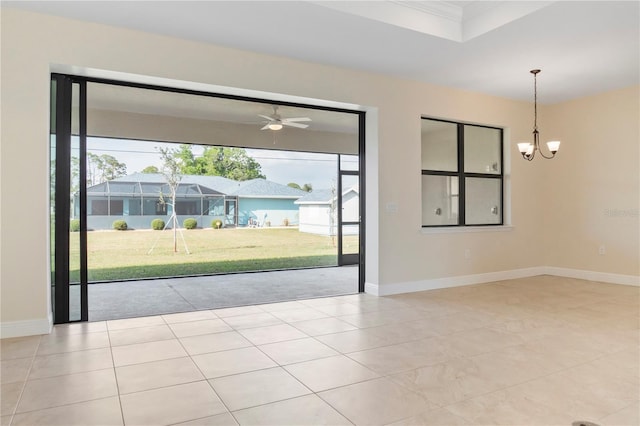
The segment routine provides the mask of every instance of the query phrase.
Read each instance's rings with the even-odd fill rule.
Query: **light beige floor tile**
[[[577,387],[583,387],[587,388],[601,400],[605,401],[609,401],[617,407],[626,405],[640,400],[640,380],[637,375],[627,374],[629,366],[618,365],[609,363],[607,359],[598,359],[598,360],[559,372],[557,376],[563,378],[568,382],[573,384]]]
[[[522,346],[532,353],[537,353],[558,364],[564,367],[570,367],[591,361],[604,355],[600,350],[596,350],[591,344],[588,336],[581,336],[577,335],[573,332],[566,332],[561,334],[553,335],[540,339],[527,342]]]
[[[430,328],[430,319],[423,319],[420,320],[396,323],[370,328],[371,332],[382,337],[390,343],[400,343],[418,340],[430,337],[434,337],[438,335]]]
[[[21,413],[97,399],[118,395],[115,376],[113,369],[106,369],[43,379],[31,380],[27,381],[16,412]]]
[[[443,408],[441,409],[431,410],[412,417],[407,418],[390,424],[390,426],[418,426],[416,425],[425,426],[470,426],[474,424],[458,416]]]
[[[427,399],[439,405],[444,406],[503,388],[503,382],[492,377],[483,375],[478,365],[470,359],[464,358],[455,358],[445,362],[400,373],[391,376],[392,380],[418,393]]]
[[[113,320],[107,321],[107,327],[109,331],[116,330],[132,328],[153,326],[166,324],[162,316],[150,316],[144,317]]]
[[[506,386],[510,386],[541,377],[560,371],[565,369],[562,365],[538,353],[532,352],[522,345],[518,345],[505,348],[494,352],[479,355],[469,358],[478,366],[478,371],[481,377],[489,378]]]
[[[264,312],[255,314],[227,317],[223,317],[224,321],[233,328],[237,330],[241,329],[259,327],[270,325],[281,324],[284,322],[270,313]]]
[[[229,412],[217,415],[198,419],[181,423],[175,424],[182,426],[233,426],[238,425],[235,419]]]
[[[339,316],[338,318],[360,328],[376,327],[383,325],[409,321],[422,319],[425,318],[425,313],[420,310],[407,307],[401,309],[392,309],[378,310],[350,315]]]
[[[52,330],[52,334],[62,335],[63,334],[82,334],[96,332],[105,332],[109,330],[107,330],[106,321],[99,321],[95,322],[85,322],[55,325]]]
[[[169,324],[184,322],[214,319],[219,318],[210,310],[200,310],[200,311],[177,313],[173,314],[161,315],[166,323]]]
[[[29,380],[34,379],[58,376],[82,372],[105,369],[113,367],[113,362],[111,354],[111,349],[107,348],[82,351],[71,352],[35,357],[29,376]]]
[[[300,397],[242,410],[233,413],[235,417],[241,425],[274,425],[285,426],[289,425],[302,426],[307,425],[311,426],[322,425],[350,425],[352,424],[333,408],[315,395],[309,395]]]
[[[153,361],[187,356],[187,353],[177,339],[167,340],[114,347],[112,349],[114,364],[116,367]]]
[[[312,338],[301,339],[262,345],[258,348],[281,365],[289,364],[307,361],[331,356],[338,355],[336,351]]]
[[[281,367],[272,368],[208,380],[230,411],[234,411],[309,394],[312,392]]]
[[[291,310],[297,310],[306,309],[307,306],[297,301],[290,301],[286,302],[283,302],[264,304],[258,306],[264,311],[273,313],[274,312],[279,312]]]
[[[488,328],[479,328],[477,329],[464,331],[449,335],[437,338],[442,346],[452,355],[465,356],[472,356],[495,351],[511,346],[522,344],[524,342],[522,338],[514,334],[509,333]]]
[[[335,333],[352,330],[356,330],[358,328],[350,324],[335,318],[330,317],[328,318],[323,318],[292,323],[290,324],[310,336],[316,336]]]
[[[318,393],[319,396],[355,424],[370,425],[383,425],[403,419],[437,407],[418,395],[385,378],[382,378],[346,386]]]
[[[284,366],[285,369],[313,391],[318,392],[338,387],[369,380],[380,377],[377,373],[363,366],[343,355],[331,357]]]
[[[276,363],[255,347],[244,348],[192,356],[193,359],[206,378],[214,378],[274,367]]]
[[[542,426],[557,425],[570,425],[575,419],[569,413],[530,399],[516,388],[503,391],[498,391],[477,397],[451,405],[445,408],[456,415],[464,418],[473,424],[485,425],[489,424],[510,426],[515,425],[538,425]]]
[[[213,390],[206,381],[192,383],[135,393],[121,396],[121,403],[125,424],[136,425],[167,425],[210,416],[223,413],[227,411]]]
[[[0,416],[4,416],[11,415],[14,413],[24,386],[24,383],[18,382],[14,383],[4,384],[0,385]]]
[[[228,308],[216,309],[211,311],[218,317],[221,318],[226,318],[236,316],[244,316],[248,315],[264,313],[265,311],[261,308],[259,304],[254,306],[245,306]]]
[[[276,325],[241,330],[238,332],[255,345],[259,345],[309,337],[307,335],[288,324],[280,324]]]
[[[347,353],[380,347],[390,344],[389,340],[376,334],[376,332],[371,329],[358,329],[354,330],[318,336],[315,338],[342,353]]]
[[[21,358],[33,357],[37,350],[41,337],[42,336],[29,336],[27,337],[23,337],[0,339],[0,359],[4,361],[5,360]]]
[[[10,426],[12,419],[13,421],[13,417],[12,415],[8,415],[6,416],[0,416],[0,425],[3,426]]]
[[[350,302],[360,307],[364,313],[366,311],[372,312],[374,311],[391,310],[400,310],[410,308],[410,306],[401,301],[386,297],[382,297],[370,296],[372,297],[367,297],[356,300],[351,300]]]
[[[640,346],[636,346],[638,347],[626,349],[612,354],[605,355],[589,363],[597,368],[601,368],[608,371],[611,374],[619,376],[623,376],[627,379],[631,379],[635,381],[640,381]]]
[[[271,312],[274,316],[285,322],[290,323],[300,321],[310,320],[330,317],[327,314],[314,309],[309,307],[303,307],[303,309],[296,309],[281,311]]]
[[[390,374],[444,362],[452,357],[440,346],[437,339],[432,338],[400,344],[381,347],[364,351],[348,353],[348,356],[356,361],[381,374]]]
[[[231,327],[222,320],[220,319],[211,319],[207,320],[204,320],[185,322],[170,324],[170,327],[176,336],[180,338],[185,337],[231,331]]]
[[[188,337],[179,339],[189,354],[194,355],[215,352],[252,346],[252,344],[239,333],[235,331],[226,332]]]
[[[566,323],[546,317],[539,318],[533,317],[527,317],[527,318],[511,320],[493,324],[489,328],[511,333],[520,336],[525,342],[532,341],[556,335],[570,330]]]
[[[69,426],[87,426],[94,425],[96,426],[119,425],[123,424],[122,416],[118,396],[78,403],[15,415],[12,425],[19,426],[47,425],[54,426],[58,426],[62,425]]]
[[[628,384],[621,383],[622,387],[608,387],[604,389],[596,387],[583,386],[561,373],[553,375],[519,385],[515,388],[532,401],[565,413],[575,420],[585,419],[598,419],[623,409],[634,401],[629,400],[629,392],[633,392],[632,387]],[[616,389],[616,393],[611,393],[611,389]]]
[[[439,335],[447,335],[467,330],[471,330],[491,325],[497,322],[498,320],[495,315],[472,310],[469,310],[449,315],[432,317],[429,318],[430,330]]]
[[[342,300],[340,296],[335,297],[322,297],[310,299],[300,300],[299,302],[304,305],[315,308],[317,307],[324,306],[344,304],[349,302]]]
[[[120,395],[163,387],[204,380],[204,377],[192,360],[188,357],[185,357],[126,366],[116,368],[116,373]]]
[[[640,403],[637,402],[621,410],[606,416],[598,420],[597,423],[604,426],[614,425],[619,426],[636,426],[640,424]]]
[[[0,384],[4,384],[25,381],[29,372],[29,370],[33,361],[33,358],[19,358],[15,359],[4,360],[0,361]]]
[[[120,346],[148,342],[173,339],[176,337],[172,331],[167,325],[163,324],[163,325],[116,330],[109,331],[111,346]]]
[[[91,349],[105,348],[109,348],[109,337],[107,332],[92,332],[94,333],[74,334],[68,334],[64,335],[54,334],[42,336],[37,353],[38,356]]]
[[[317,306],[313,308],[317,310],[331,316],[340,316],[358,314],[363,312],[360,307],[352,304],[346,303],[341,303],[339,304],[329,304]]]

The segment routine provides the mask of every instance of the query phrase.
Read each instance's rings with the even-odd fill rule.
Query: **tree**
[[[292,183],[288,183],[287,186],[297,189],[307,192],[312,192],[312,185],[309,183],[305,183],[302,187],[298,184],[294,182],[290,182]]]
[[[174,252],[177,252],[177,225],[178,225],[176,213],[176,193],[179,183],[183,177],[180,175],[181,163],[177,155],[178,150],[171,150],[167,148],[158,148],[162,162],[162,167],[161,172],[164,176],[170,189],[172,212],[171,220],[172,220]],[[163,201],[162,194],[161,195],[161,201]]]
[[[91,152],[87,152],[87,183],[90,185],[94,185],[126,175],[127,171],[126,164],[120,162],[113,156],[106,154],[98,155]]]
[[[176,149],[170,151],[180,165],[180,174],[220,176],[239,181],[243,181],[258,178],[267,178],[261,172],[261,165],[254,159],[247,154],[245,149],[240,148],[218,147],[213,146],[205,148],[202,156],[196,158],[193,153],[190,145],[182,144]]]
[[[141,173],[146,174],[155,174],[160,173],[160,170],[158,168],[158,167],[152,165],[144,168],[141,172]]]

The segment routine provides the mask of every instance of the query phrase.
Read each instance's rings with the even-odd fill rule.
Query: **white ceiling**
[[[2,7],[17,7],[40,12],[217,44],[252,51],[301,59],[307,61],[379,73],[521,100],[532,100],[533,84],[529,69],[538,68],[544,70],[538,77],[539,103],[553,103],[640,83],[640,1],[389,1],[172,1],[2,2]]]

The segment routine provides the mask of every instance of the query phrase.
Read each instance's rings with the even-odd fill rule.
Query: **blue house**
[[[163,174],[151,174],[136,173],[101,183],[87,188],[87,229],[110,229],[113,221],[123,218],[131,229],[149,229],[151,221],[156,218],[163,219],[167,224],[175,209],[179,224],[186,218],[196,218],[199,227],[210,227],[213,220],[220,219],[226,227],[249,226],[281,226],[298,225],[299,219],[298,206],[293,202],[308,193],[301,190],[263,179],[256,179],[245,181],[236,181],[218,176],[205,176],[183,175],[176,191],[176,204],[172,207],[171,192]],[[74,201],[79,197],[76,193]],[[76,217],[80,213],[76,209]]]

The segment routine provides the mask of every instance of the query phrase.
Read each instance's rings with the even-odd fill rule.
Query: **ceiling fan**
[[[308,127],[308,124],[302,124],[299,122],[309,122],[312,120],[308,117],[282,118],[278,112],[278,107],[274,105],[273,108],[273,112],[270,116],[264,115],[259,114],[258,116],[267,120],[266,124],[260,130],[267,130],[267,129],[276,131],[281,130],[283,126],[287,126],[299,128],[303,129]]]

